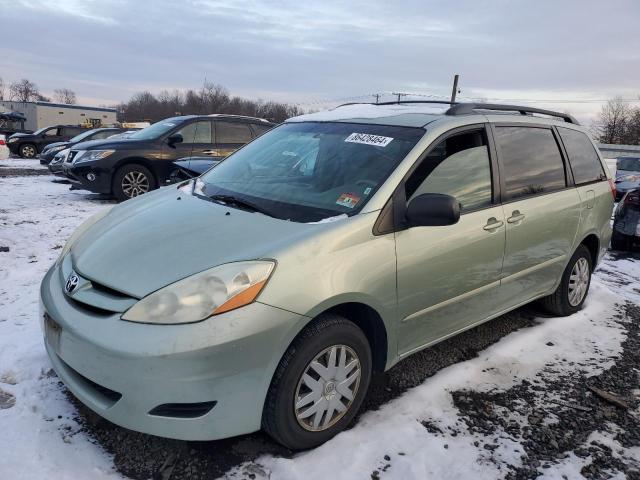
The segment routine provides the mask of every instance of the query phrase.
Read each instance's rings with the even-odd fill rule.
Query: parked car
[[[70,152],[70,148],[65,148],[67,149],[62,150],[55,154],[55,155],[47,167],[50,172],[58,176],[65,176],[62,167],[64,162],[68,156]]]
[[[131,135],[124,140],[120,139],[81,143],[74,146],[63,168],[66,175],[78,187],[97,193],[112,194],[120,201],[131,198],[167,184],[171,181],[171,174],[174,169],[173,161],[186,156],[207,155],[214,159],[221,159],[271,128],[274,124],[258,118],[227,115],[192,116],[172,117],[156,123]]]
[[[635,243],[640,243],[640,188],[635,188],[627,191],[617,205],[614,217],[613,232],[611,242],[611,249],[625,251],[631,249]]]
[[[0,160],[4,160],[8,158],[10,156],[10,152],[6,144],[6,139],[4,134],[0,134]]]
[[[48,145],[52,143],[66,141],[79,134],[87,130],[83,127],[79,126],[72,126],[57,125],[42,128],[32,133],[15,133],[8,138],[7,143],[12,153],[24,158],[34,158]]]
[[[625,195],[627,191],[640,187],[640,158],[628,157],[620,157],[617,159],[616,172],[616,184],[617,196],[616,200],[620,200]]]
[[[221,159],[216,159],[209,157],[186,157],[173,162],[175,168],[172,172],[170,178],[170,183],[174,183],[190,179],[198,176],[207,171],[207,170],[220,163]]]
[[[40,164],[48,164],[54,157],[57,153],[73,146],[81,142],[93,140],[100,140],[108,138],[116,134],[124,132],[125,130],[121,128],[111,127],[106,128],[100,128],[88,130],[85,130],[67,141],[54,142],[44,147],[40,155]]]
[[[570,315],[580,310],[589,290],[591,273],[604,254],[611,238],[612,187],[594,143],[574,119],[565,114],[530,108],[480,104],[445,104],[440,114],[432,102],[398,104],[352,105],[290,119],[241,149],[198,178],[153,192],[99,212],[77,229],[41,283],[41,301],[46,350],[59,377],[80,401],[115,424],[150,434],[187,440],[213,440],[263,429],[289,449],[306,449],[323,443],[349,425],[363,402],[373,371],[385,371],[407,356],[536,299],[555,316]],[[150,127],[149,137],[174,135],[177,119]]]

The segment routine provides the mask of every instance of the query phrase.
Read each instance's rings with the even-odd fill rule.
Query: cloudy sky
[[[602,100],[617,95],[633,101],[640,93],[640,0],[586,1],[539,0],[521,1],[339,1],[123,0],[0,0],[0,23],[3,39],[0,43],[0,77],[7,83],[25,77],[35,82],[43,93],[51,95],[55,88],[66,87],[75,91],[81,104],[112,104],[126,100],[137,91],[199,87],[205,78],[226,86],[233,95],[298,103],[304,108],[316,109],[341,101],[369,101],[367,94],[379,92],[408,92],[445,97],[450,94],[453,73],[461,74],[461,98],[526,103],[571,112],[585,121],[596,116]]]

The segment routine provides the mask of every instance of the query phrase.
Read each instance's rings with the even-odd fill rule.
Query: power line
[[[387,92],[368,93],[346,97],[319,99],[315,99],[304,102],[297,102],[296,105],[321,105],[371,100],[371,103],[378,103],[384,95],[395,97],[396,102],[401,97],[408,99],[407,97],[417,97],[435,99],[449,100],[450,97],[443,95],[403,92]],[[568,104],[595,104],[608,102],[611,98],[603,99],[557,99],[511,98],[489,97],[470,97],[460,94],[457,100],[466,101],[489,101],[507,103],[545,103]],[[640,103],[640,98],[622,98],[617,100],[627,103]]]

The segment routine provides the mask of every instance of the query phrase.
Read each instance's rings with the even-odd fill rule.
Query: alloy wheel
[[[21,148],[21,150],[22,156],[26,158],[31,158],[35,156],[36,152],[34,147],[30,145],[26,145]]]
[[[148,192],[150,187],[150,181],[144,173],[137,171],[130,171],[125,174],[122,180],[121,186],[124,193],[129,199]]]
[[[300,426],[307,430],[316,432],[326,430],[336,423],[346,414],[354,400],[359,388],[362,371],[359,358],[353,349],[345,345],[333,345],[320,352],[306,367],[297,385],[294,401],[294,409],[296,418]]]
[[[587,259],[581,257],[576,262],[571,272],[569,279],[568,299],[570,305],[574,307],[580,304],[586,294],[589,282],[589,265]]]

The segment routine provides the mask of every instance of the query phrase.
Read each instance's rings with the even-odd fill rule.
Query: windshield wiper
[[[208,197],[212,200],[219,202],[223,202],[224,204],[251,211],[261,213],[270,217],[274,217],[274,215],[263,208],[249,201],[230,195],[218,194]]]

